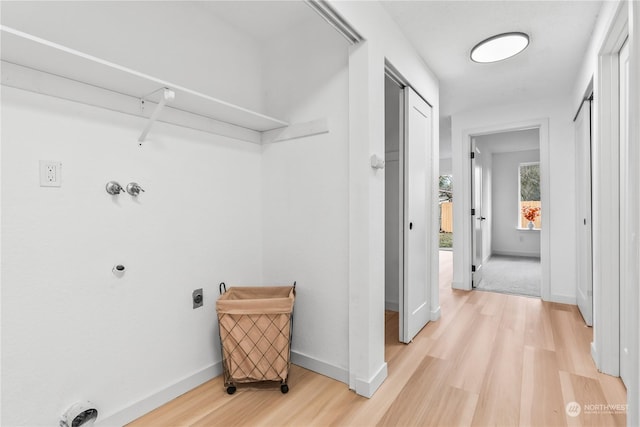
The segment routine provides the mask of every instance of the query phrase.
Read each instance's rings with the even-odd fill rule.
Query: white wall
[[[296,124],[324,118],[328,119],[329,133],[264,145],[262,182],[264,190],[262,198],[264,209],[264,283],[288,283],[297,280],[297,296],[293,340],[294,362],[345,382],[348,378],[348,314],[349,310],[348,229],[349,210],[348,171],[348,43],[323,21],[319,19],[303,28],[292,28],[295,38],[288,33],[272,40],[264,51],[264,85],[268,90],[265,102],[268,109]]]
[[[441,158],[451,158],[452,153],[451,124],[451,115],[446,117],[440,118],[439,122],[440,128],[439,150]]]
[[[384,153],[384,68],[386,59],[409,81],[414,89],[432,104],[434,117],[432,141],[432,164],[427,175],[432,193],[432,240],[427,263],[431,268],[429,279],[432,284],[431,309],[433,320],[439,317],[438,282],[438,221],[437,184],[439,127],[437,121],[439,114],[438,81],[380,4],[376,2],[352,2],[330,1],[331,5],[367,40],[351,49],[349,60],[349,118],[350,124],[349,171],[350,213],[349,230],[349,288],[350,308],[349,312],[350,384],[358,393],[367,396],[372,395],[387,375],[384,356],[384,171],[372,171],[369,162],[370,155]]]
[[[452,159],[450,158],[440,158],[439,163],[439,175],[451,175],[452,173]]]
[[[220,356],[215,311],[218,283],[260,284],[262,263],[261,153],[259,146],[157,123],[151,139],[140,148],[136,140],[145,123],[142,119],[14,89],[2,87],[2,381],[2,425],[56,426],[62,412],[75,402],[86,398],[97,404],[102,419],[166,389],[163,399],[170,399],[172,391],[180,393],[215,375]],[[39,187],[38,160],[62,161],[62,188]],[[137,200],[125,194],[113,198],[105,192],[105,184],[112,179],[123,185],[136,180],[146,190]],[[204,307],[193,311],[190,296],[195,288],[204,288]],[[121,263],[127,267],[123,278],[113,277],[112,266]],[[184,379],[183,390],[170,389]]]
[[[527,162],[538,162],[540,158],[539,150],[532,150],[508,153],[493,153],[492,158],[492,171],[493,175],[492,186],[492,214],[491,218],[492,228],[492,249],[493,254],[540,257],[540,230],[519,230],[519,203],[518,184],[519,164]]]
[[[456,178],[457,194],[469,194],[469,161],[468,157],[469,143],[464,136],[470,134],[494,133],[501,129],[517,129],[524,125],[529,128],[532,123],[548,123],[548,135],[541,134],[541,142],[548,138],[548,147],[541,146],[541,159],[542,177],[548,176],[548,189],[549,207],[545,208],[548,227],[549,239],[548,243],[549,253],[545,263],[544,252],[544,241],[542,241],[543,273],[548,272],[549,284],[549,293],[548,298],[552,301],[575,304],[576,293],[575,274],[575,206],[574,193],[575,181],[574,164],[565,160],[574,158],[573,111],[569,96],[537,102],[531,102],[524,104],[495,106],[458,114],[452,117],[453,173]],[[465,247],[464,243],[471,236],[465,235],[469,201],[456,199],[454,194],[454,230],[463,230],[454,234],[454,247],[458,254],[454,259],[454,287],[466,289],[470,281],[470,270],[466,265],[470,258],[470,249]]]

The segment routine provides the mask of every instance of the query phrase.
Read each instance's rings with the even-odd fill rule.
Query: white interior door
[[[472,138],[472,159],[471,163],[472,191],[472,281],[472,287],[476,287],[482,281],[483,265],[483,222],[485,218],[483,215],[483,173],[481,153],[476,144],[475,138]]]
[[[401,341],[408,344],[426,324],[430,317],[428,277],[428,257],[427,257],[429,221],[428,211],[429,207],[427,180],[430,176],[428,172],[429,156],[431,144],[431,107],[410,88],[405,87],[405,105],[404,172],[404,218],[403,225],[404,247],[404,283],[400,315],[403,323]]]
[[[620,52],[619,58],[620,82],[619,88],[620,92],[620,210],[621,214],[620,223],[620,347],[620,376],[625,385],[629,384],[630,367],[629,348],[631,340],[629,327],[631,320],[632,307],[630,287],[631,269],[637,264],[637,260],[632,259],[629,249],[631,245],[630,239],[629,222],[634,220],[629,211],[628,202],[632,196],[629,175],[629,167],[637,167],[637,165],[630,165],[628,130],[629,118],[628,108],[629,88],[629,43],[626,42]]]
[[[577,229],[577,300],[579,309],[587,325],[592,326],[593,299],[592,264],[592,230],[591,217],[592,211],[591,190],[591,101],[587,100],[583,104],[575,121],[576,167]]]

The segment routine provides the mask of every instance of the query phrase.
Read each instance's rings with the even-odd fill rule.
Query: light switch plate
[[[39,169],[40,173],[40,187],[61,187],[61,162],[51,161],[47,161],[41,160]]]

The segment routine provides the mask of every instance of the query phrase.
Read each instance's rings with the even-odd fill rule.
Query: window
[[[519,166],[519,197],[518,228],[525,229],[541,229],[540,172],[539,162],[532,162],[530,163],[521,163]]]

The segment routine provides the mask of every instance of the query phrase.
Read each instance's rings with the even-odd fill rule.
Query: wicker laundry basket
[[[293,309],[295,298],[295,284],[291,286],[251,287],[230,287],[227,292],[225,283],[220,283],[221,295],[216,303],[216,308],[218,316],[225,387],[230,395],[236,391],[236,384],[269,381],[279,383],[282,393],[287,393],[290,364]]]

